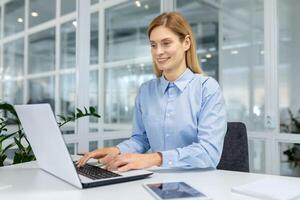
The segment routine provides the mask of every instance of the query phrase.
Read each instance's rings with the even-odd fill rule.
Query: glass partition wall
[[[300,45],[300,40],[299,36],[300,32],[300,24],[299,20],[300,15],[299,11],[300,7],[300,2],[295,0],[283,1],[285,0],[278,0],[278,25],[279,29],[278,36],[278,88],[279,113],[280,133],[279,137],[281,138],[279,145],[280,157],[280,174],[284,175],[300,177],[300,89],[299,85],[300,83],[298,75],[300,71],[299,63],[300,61],[299,53]]]
[[[131,135],[133,107],[138,88],[142,83],[153,78],[152,63],[146,30],[151,20],[161,12],[173,10],[181,12],[191,24],[196,37],[198,57],[206,74],[215,78],[223,88],[228,114],[228,121],[240,121],[246,124],[248,131],[250,166],[252,172],[299,176],[299,149],[300,139],[298,94],[297,71],[299,39],[299,22],[298,18],[299,2],[295,0],[286,1],[280,0],[216,0],[212,1],[202,0],[159,0],[90,0],[89,12],[90,16],[90,47],[89,66],[77,66],[76,43],[84,38],[77,36],[78,30],[77,17],[81,17],[78,11],[76,0],[50,0],[46,7],[42,0],[6,0],[0,2],[0,99],[15,104],[48,102],[57,114],[67,114],[73,111],[79,98],[88,99],[89,105],[94,106],[101,115],[100,119],[89,118],[87,133],[76,133],[75,123],[63,128],[63,133],[71,153],[78,153],[78,145],[84,144],[84,151],[92,150],[99,147],[115,145]],[[83,83],[89,94],[84,96],[77,92],[78,78],[78,70],[88,70],[86,82]]]

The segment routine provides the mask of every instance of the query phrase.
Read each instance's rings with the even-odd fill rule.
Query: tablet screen
[[[176,199],[181,198],[200,197],[205,197],[207,196],[203,194],[187,184],[183,182],[170,182],[168,183],[148,184],[146,186],[151,189],[152,193],[153,192],[162,199]]]

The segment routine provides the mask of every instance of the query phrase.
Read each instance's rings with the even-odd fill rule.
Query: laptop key
[[[99,167],[88,164],[86,164],[82,167],[78,168],[76,167],[78,174],[85,176],[94,180],[101,179],[116,177],[122,176],[120,175],[115,173],[101,168]]]

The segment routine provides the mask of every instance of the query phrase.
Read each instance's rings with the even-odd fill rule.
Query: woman
[[[82,166],[91,158],[99,159],[99,162],[105,165],[108,170],[129,171],[127,170],[147,168],[152,166],[173,167],[197,167],[201,168],[216,167],[220,159],[222,151],[224,137],[226,130],[226,114],[224,100],[219,85],[214,79],[204,76],[202,70],[199,65],[196,52],[196,45],[191,28],[184,17],[176,12],[162,13],[152,21],[148,28],[148,35],[151,46],[151,52],[153,60],[155,72],[157,78],[144,83],[140,88],[136,98],[133,125],[133,133],[131,138],[114,147],[99,149],[84,155],[77,163],[78,167]]]

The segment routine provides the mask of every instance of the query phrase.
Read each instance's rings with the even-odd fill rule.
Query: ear
[[[183,45],[184,51],[186,51],[190,49],[191,44],[191,40],[190,35],[186,35],[184,41],[183,40]]]

